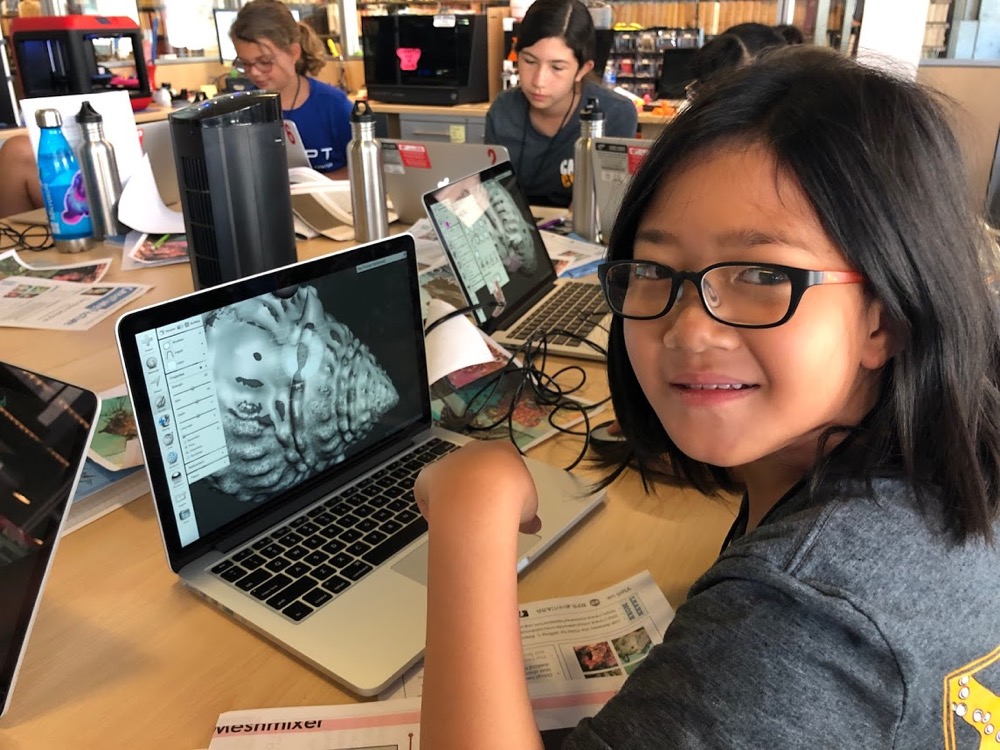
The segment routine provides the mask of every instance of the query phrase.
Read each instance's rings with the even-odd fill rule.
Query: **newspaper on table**
[[[568,731],[584,718],[594,715],[620,688],[625,679],[648,654],[653,644],[660,642],[674,612],[646,570],[621,583],[595,593],[519,605],[525,664],[534,715],[546,748],[558,748]],[[400,698],[352,705],[278,708],[232,711],[221,714],[214,730],[208,750],[419,750],[421,668],[409,674],[381,698]],[[470,748],[477,745],[470,737]]]
[[[116,310],[144,294],[151,288],[147,285],[100,282],[111,265],[111,259],[105,258],[72,264],[34,267],[24,262],[14,250],[0,254],[0,326],[62,330],[87,330]]]
[[[579,690],[578,685],[595,678],[610,678],[619,687],[655,645],[660,642],[675,613],[647,570],[601,591],[581,596],[553,599],[519,605],[522,646],[526,677],[532,696],[538,690],[569,694]],[[413,667],[379,696],[380,700],[419,697],[423,691],[423,663]]]

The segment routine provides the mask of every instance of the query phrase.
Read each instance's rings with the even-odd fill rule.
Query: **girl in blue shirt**
[[[313,168],[333,178],[347,179],[346,147],[351,139],[350,114],[352,104],[342,91],[312,77],[325,66],[323,44],[308,25],[296,21],[284,3],[273,0],[251,0],[239,12],[230,30],[230,35],[238,55],[233,67],[246,74],[258,88],[280,92],[284,118],[295,122]]]

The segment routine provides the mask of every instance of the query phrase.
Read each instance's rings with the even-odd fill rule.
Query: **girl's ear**
[[[288,51],[292,58],[295,63],[301,58],[302,52],[302,47],[298,42],[294,42],[288,47]]]
[[[583,79],[594,67],[594,61],[588,61],[581,65],[576,75],[575,79],[576,83],[580,83]]]
[[[868,327],[868,337],[862,347],[861,365],[870,370],[877,370],[882,368],[896,353],[898,343],[886,317],[884,307],[880,300],[875,300],[869,304],[866,315]]]

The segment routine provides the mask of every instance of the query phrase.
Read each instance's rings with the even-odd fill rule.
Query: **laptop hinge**
[[[227,535],[214,545],[215,549],[226,554],[272,527],[325,497],[333,494],[352,481],[414,446],[414,439],[404,441],[395,441],[391,447],[385,448],[360,461],[354,466],[344,469],[337,468],[336,485],[324,484],[303,492],[302,496],[283,504],[271,511],[249,523],[245,528]]]

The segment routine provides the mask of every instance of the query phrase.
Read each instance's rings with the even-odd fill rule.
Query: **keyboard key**
[[[387,538],[386,534],[379,530],[375,529],[363,537],[362,541],[373,546],[379,544]]]
[[[210,569],[213,574],[220,575],[235,564],[232,561],[227,559],[222,561]]]
[[[260,550],[272,543],[273,539],[269,536],[265,536],[252,544],[252,548],[259,551]]]
[[[302,562],[296,562],[288,567],[285,571],[285,574],[291,578],[296,579],[300,578],[311,570],[311,566],[307,565]]]
[[[271,535],[273,538],[277,538],[287,534],[290,530],[288,526],[283,526],[278,528],[271,531]]]
[[[393,517],[394,513],[390,510],[383,508],[381,508],[374,513],[373,512],[372,518],[379,522],[384,522],[388,520]]]
[[[310,522],[305,523],[298,527],[297,532],[298,533],[305,537],[309,536],[318,532],[320,527],[316,525],[310,521]]]
[[[242,561],[242,566],[249,570],[255,570],[265,563],[265,558],[255,554],[253,554]]]
[[[283,553],[284,549],[282,546],[273,543],[260,550],[261,555],[268,559],[273,558]]]
[[[395,520],[401,523],[405,524],[410,522],[417,517],[418,513],[412,510],[407,509],[397,514]]]
[[[250,592],[256,599],[264,600],[269,598],[287,586],[292,583],[292,579],[282,574],[277,574]]]
[[[334,555],[340,552],[346,547],[345,543],[339,540],[332,540],[325,544],[321,549],[325,552],[331,555]]]
[[[356,557],[360,557],[372,547],[362,541],[357,541],[348,547],[346,552]]]
[[[329,559],[329,555],[321,551],[315,551],[304,557],[302,562],[311,566],[319,565],[324,563]]]
[[[286,548],[294,546],[302,542],[303,538],[295,532],[290,532],[277,540]]]
[[[234,565],[221,573],[221,578],[231,583],[234,583],[244,576],[247,571],[238,565]]]
[[[314,517],[314,522],[322,528],[327,526],[334,522],[334,518],[329,512],[325,511],[320,514]]]
[[[339,576],[333,576],[322,585],[322,588],[326,589],[334,594],[338,594],[347,589],[350,585],[351,582]]]
[[[293,561],[297,561],[300,560],[308,554],[309,550],[302,546],[298,545],[285,551],[285,557]]]
[[[374,509],[371,505],[363,504],[354,509],[354,514],[362,518],[365,518],[373,513]]]
[[[238,588],[244,591],[249,591],[271,578],[271,573],[264,569],[258,569],[239,580],[236,584]]]
[[[363,559],[373,565],[380,565],[427,531],[427,524],[422,515],[403,528],[401,532],[391,537],[364,555]]]
[[[300,622],[306,617],[314,611],[314,609],[301,601],[296,601],[282,610],[283,614],[296,622]]]
[[[357,581],[373,569],[373,567],[359,560],[344,568],[341,572],[341,575],[353,581]]]
[[[387,506],[387,508],[392,511],[397,512],[408,509],[411,504],[405,500],[401,499],[397,499],[390,502]]]
[[[299,516],[291,521],[289,524],[293,529],[297,529],[308,521],[308,518],[305,516]]]
[[[367,518],[360,521],[355,528],[359,531],[365,533],[373,530],[378,527],[379,524],[374,520],[370,518]]]
[[[338,569],[342,568],[350,564],[354,560],[351,556],[343,552],[333,556],[328,563]]]
[[[287,559],[280,557],[276,557],[265,564],[265,568],[273,572],[278,572],[290,566],[292,564]]]
[[[322,588],[321,587],[317,587],[303,596],[302,599],[306,602],[314,607],[319,607],[331,600],[332,600],[333,596]]]
[[[381,531],[390,535],[394,534],[402,528],[403,524],[400,523],[394,520],[388,520],[379,527]]]
[[[356,529],[352,528],[346,530],[340,535],[339,539],[349,544],[361,538],[362,532]]]
[[[275,609],[282,610],[301,596],[309,591],[317,585],[316,581],[310,577],[305,576],[286,587],[273,596],[266,600],[267,605]]]
[[[357,523],[359,519],[355,516],[350,514],[345,514],[336,520],[335,523],[343,528],[348,528],[352,526]]]
[[[325,563],[319,565],[313,569],[311,575],[318,580],[324,581],[334,574],[337,571],[331,566]]]
[[[250,548],[244,548],[232,556],[231,559],[235,562],[240,562],[247,558],[253,554],[253,550]]]
[[[321,547],[327,540],[319,534],[315,534],[305,539],[302,543],[302,545],[311,550],[315,550]]]

